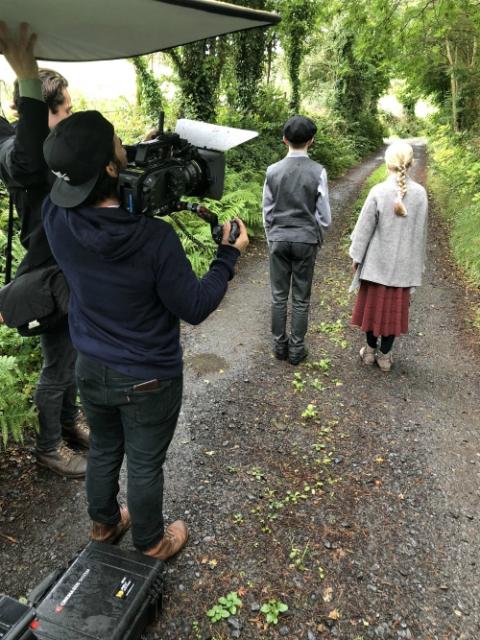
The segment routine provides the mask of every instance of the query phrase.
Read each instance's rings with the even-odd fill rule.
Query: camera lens
[[[200,164],[193,160],[182,166],[172,167],[168,172],[167,183],[170,190],[178,197],[186,195],[202,195],[206,188],[207,180],[202,171]]]

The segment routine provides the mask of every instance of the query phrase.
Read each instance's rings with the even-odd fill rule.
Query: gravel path
[[[476,640],[480,637],[479,590],[479,480],[480,468],[479,349],[465,322],[465,292],[449,260],[445,232],[435,213],[431,215],[428,269],[424,286],[414,294],[410,334],[395,345],[395,365],[390,375],[362,367],[357,356],[363,338],[348,326],[350,265],[344,249],[351,208],[366,177],[383,159],[376,153],[333,185],[331,193],[335,224],[319,256],[315,277],[310,334],[311,363],[328,358],[330,370],[324,375],[305,365],[297,369],[271,358],[269,340],[269,283],[265,244],[253,242],[220,308],[202,326],[183,328],[186,367],[185,402],[167,463],[166,518],[185,517],[192,530],[191,540],[185,552],[168,565],[164,614],[149,637],[164,640],[287,638],[305,640],[335,637],[350,640],[381,638],[428,640]],[[63,564],[85,543],[88,530],[83,483],[63,480],[36,469],[28,449],[17,448],[0,457],[0,592],[21,597],[43,576]],[[244,608],[228,622],[211,625],[204,614],[218,598],[234,589],[244,594]],[[268,627],[258,612],[259,604],[274,597],[289,603],[289,610],[277,625]],[[300,495],[307,481],[323,487],[306,498],[283,498],[282,510],[272,515],[273,499],[298,486]],[[425,180],[425,147],[415,145],[417,180]],[[319,417],[309,422],[300,415],[310,401],[314,403]],[[319,468],[319,451],[330,452],[329,472]],[[305,388],[297,393],[291,384],[297,371]],[[295,562],[294,548],[304,549],[304,567]]]

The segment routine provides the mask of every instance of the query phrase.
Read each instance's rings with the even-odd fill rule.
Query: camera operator
[[[41,221],[41,205],[51,186],[50,175],[43,156],[43,143],[51,128],[71,114],[71,100],[67,89],[68,83],[64,77],[49,69],[39,69],[33,53],[36,38],[24,22],[16,33],[11,32],[5,23],[0,22],[0,50],[17,76],[14,91],[14,108],[18,115],[18,122],[13,126],[0,117],[0,178],[5,184],[18,212],[21,224],[20,240],[27,252],[17,271],[17,276],[35,269],[55,264]],[[63,443],[62,436],[72,444],[88,448],[88,428],[81,422],[76,404],[77,389],[75,384],[74,367],[76,354],[70,339],[66,317],[62,323],[40,337],[43,357],[43,365],[34,400],[38,410],[39,424],[35,450],[37,463],[64,477],[84,478],[86,469],[86,456],[77,454]]]
[[[163,463],[176,426],[182,399],[182,352],[180,344],[180,319],[197,325],[216,309],[225,294],[238,257],[248,244],[246,228],[239,219],[240,234],[233,246],[228,244],[230,223],[224,225],[222,242],[207,274],[200,280],[196,277],[172,226],[163,220],[130,213],[121,207],[117,192],[118,174],[127,165],[126,153],[112,125],[97,110],[76,113],[59,124],[49,135],[44,146],[46,162],[57,178],[43,208],[44,226],[54,255],[70,286],[69,320],[72,339],[78,353],[76,372],[82,402],[91,430],[86,483],[89,514],[92,520],[91,539],[115,542],[132,525],[133,544],[147,555],[166,560],[179,551],[188,540],[187,524],[179,520],[164,528],[162,511],[163,499]],[[117,504],[119,473],[125,453],[128,461],[128,507]]]

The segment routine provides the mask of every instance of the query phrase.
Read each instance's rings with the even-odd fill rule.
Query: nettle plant
[[[210,618],[213,623],[215,623],[223,619],[229,618],[232,615],[236,615],[238,608],[242,608],[242,601],[238,596],[237,592],[233,591],[224,596],[220,597],[217,602],[212,608],[208,610],[206,615]]]
[[[303,413],[302,411],[302,418],[309,419],[316,418],[317,414],[316,408],[314,404],[308,404],[307,407]]]
[[[293,387],[294,385],[295,391],[302,391],[304,388],[305,384],[305,380],[303,380],[302,375],[301,373],[297,372],[296,372],[293,379],[292,383]]]
[[[240,525],[244,523],[244,517],[242,513],[238,512],[236,513],[234,513],[232,519],[234,524],[236,524]]]
[[[344,326],[341,319],[338,319],[334,322],[329,323],[322,321],[318,326],[318,331],[328,336],[332,343],[344,349],[348,346],[348,341],[344,337]]]
[[[260,468],[256,467],[253,467],[247,471],[247,475],[253,477],[256,481],[261,482],[265,481],[265,473]]]
[[[310,363],[307,363],[307,366],[315,370],[319,370],[325,373],[330,369],[331,364],[331,360],[328,358],[321,358],[320,360],[314,361]]]
[[[276,599],[271,599],[261,607],[260,611],[265,615],[266,623],[269,625],[278,623],[279,615],[284,612],[288,611],[288,605]]]
[[[305,561],[308,556],[309,552],[309,543],[307,543],[305,547],[302,549],[293,545],[289,554],[289,558],[291,561],[291,565],[298,569],[300,571],[308,571],[308,570],[305,564]]]

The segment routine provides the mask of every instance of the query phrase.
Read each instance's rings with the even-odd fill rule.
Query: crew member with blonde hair
[[[359,288],[352,316],[351,323],[366,333],[367,344],[360,349],[360,357],[364,364],[371,365],[376,362],[382,371],[390,371],[392,364],[392,347],[395,337],[408,332],[410,289],[421,285],[425,259],[428,201],[425,189],[407,175],[413,161],[413,149],[406,141],[398,140],[386,149],[385,158],[389,174],[385,181],[374,186],[369,193],[352,234],[349,253],[353,261],[354,277],[351,290]]]

